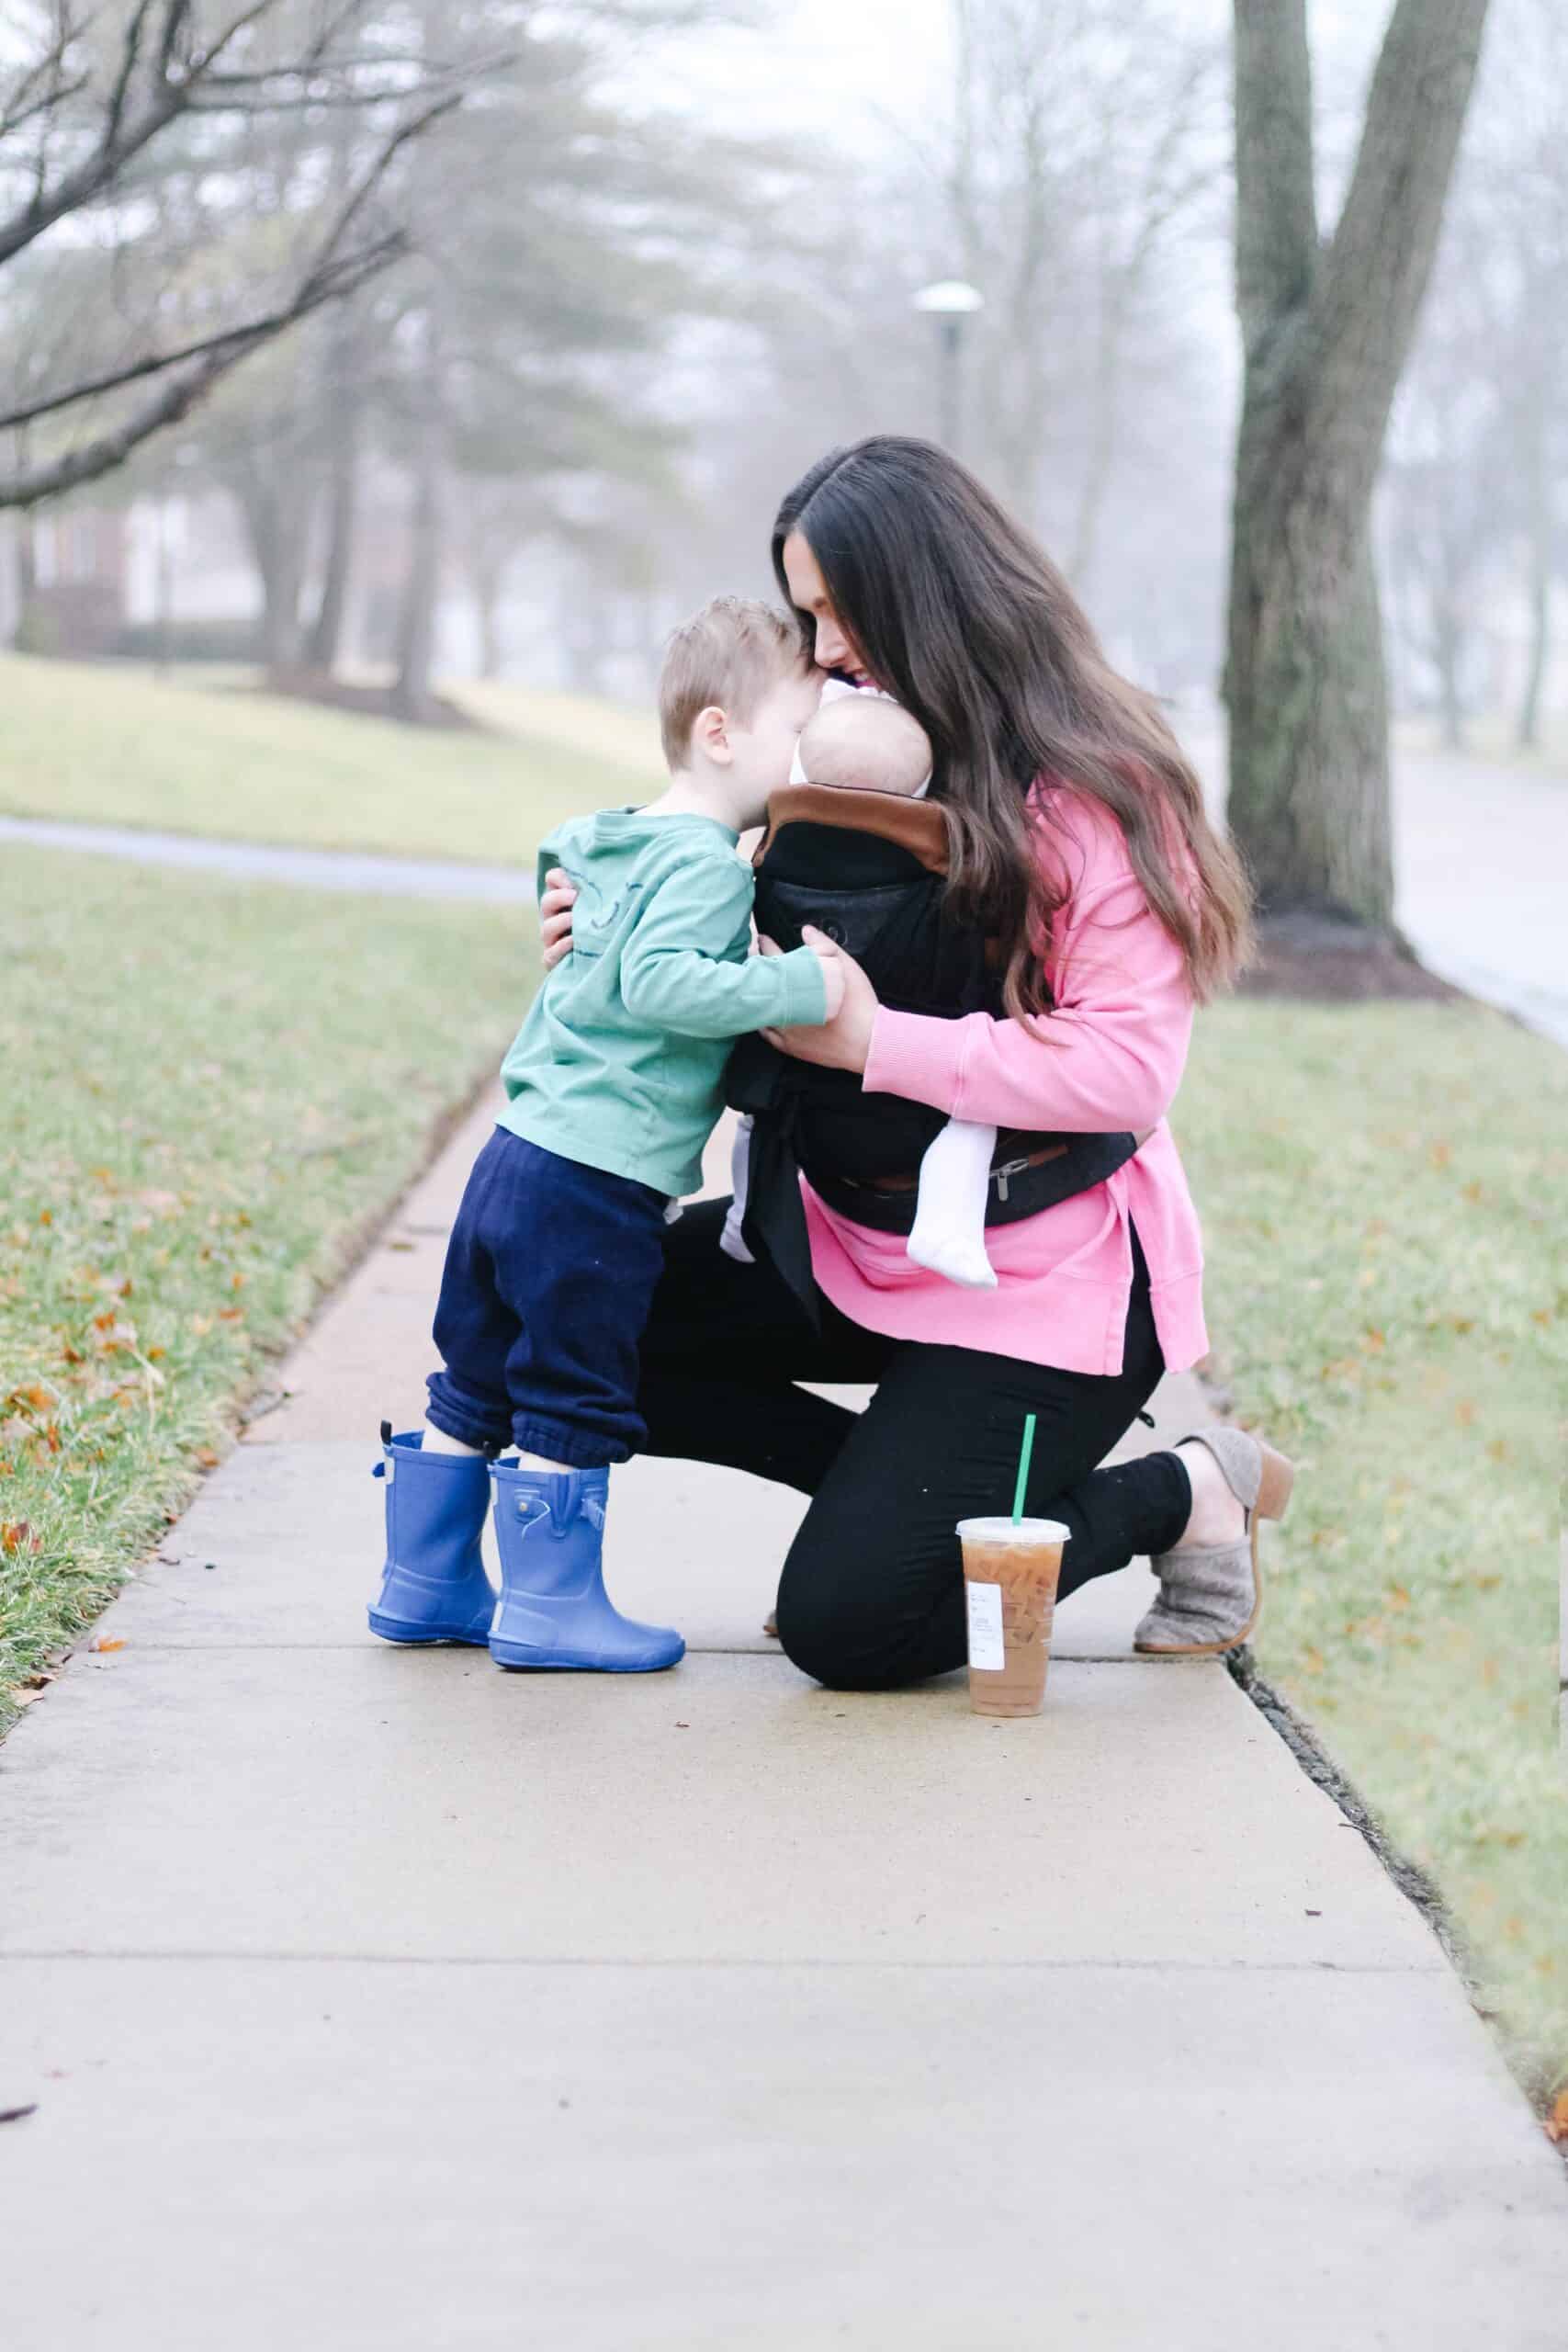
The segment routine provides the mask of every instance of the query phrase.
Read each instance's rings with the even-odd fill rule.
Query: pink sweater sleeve
[[[952,1021],[879,1009],[863,1082],[865,1091],[896,1094],[962,1119],[1005,1127],[1089,1133],[1150,1129],[1163,1119],[1178,1090],[1190,1044],[1194,1005],[1182,952],[1149,907],[1114,818],[1081,795],[1057,790],[1051,797],[1072,888],[1054,928],[1050,964],[1056,1007],[1035,1020],[995,1019],[982,1012]]]

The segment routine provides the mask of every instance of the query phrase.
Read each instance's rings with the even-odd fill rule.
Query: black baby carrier
[[[785,950],[801,945],[803,927],[815,925],[863,965],[884,1006],[943,1019],[1002,1012],[1000,985],[983,935],[944,912],[948,839],[940,806],[888,794],[805,786],[777,792],[770,801],[767,832],[754,858],[757,930]],[[802,1171],[829,1208],[874,1230],[908,1236],[914,1227],[919,1160],[946,1121],[943,1113],[897,1096],[865,1091],[858,1075],[795,1061],[753,1035],[739,1040],[727,1068],[727,1100],[754,1118],[743,1235],[754,1256],[766,1257],[816,1317],[808,1238],[798,1183]],[[1133,1157],[1142,1139],[1130,1132],[1092,1136],[1016,1130],[998,1132],[985,1218],[988,1227],[1021,1220],[1102,1182]]]

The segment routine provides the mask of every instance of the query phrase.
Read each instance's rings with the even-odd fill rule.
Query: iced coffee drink
[[[1055,1521],[998,1517],[965,1520],[959,1523],[967,1609],[970,1697],[975,1712],[994,1716],[1028,1716],[1042,1712],[1054,1610],[1067,1527]]]

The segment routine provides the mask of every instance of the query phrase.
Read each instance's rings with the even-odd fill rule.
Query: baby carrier
[[[888,794],[805,786],[780,790],[770,799],[768,829],[754,859],[757,930],[786,950],[800,945],[804,925],[813,925],[846,949],[864,968],[882,1003],[895,1010],[943,1018],[1002,1013],[1001,986],[983,935],[946,916],[947,835],[940,806]],[[739,1040],[727,1068],[727,1101],[754,1117],[743,1235],[754,1255],[766,1256],[815,1317],[815,1294],[799,1179],[802,1172],[829,1208],[877,1231],[907,1235],[913,1229],[920,1159],[945,1122],[942,1113],[896,1096],[865,1092],[857,1075],[795,1061],[753,1035]],[[1022,1219],[1104,1181],[1133,1156],[1142,1139],[1130,1132],[1091,1136],[1011,1129],[998,1133],[986,1214],[987,1227]]]

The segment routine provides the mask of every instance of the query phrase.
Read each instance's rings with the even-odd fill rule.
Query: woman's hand
[[[572,910],[578,893],[566,873],[557,867],[547,872],[545,892],[538,904],[544,967],[547,972],[572,952]]]
[[[857,961],[819,932],[807,926],[802,937],[826,962],[829,957],[843,978],[842,999],[825,1025],[767,1030],[762,1033],[767,1042],[790,1057],[820,1066],[863,1073],[867,1063],[878,1001],[873,985]],[[782,953],[773,942],[764,937],[758,943],[763,956]]]

